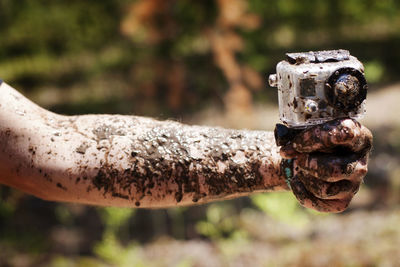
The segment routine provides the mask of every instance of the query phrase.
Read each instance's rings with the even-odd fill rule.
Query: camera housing
[[[305,52],[299,53],[286,53],[286,59],[278,63],[276,67],[276,74],[269,75],[269,82],[270,86],[278,88],[280,118],[283,123],[292,128],[302,128],[326,122],[337,118],[348,117],[358,119],[362,118],[365,113],[365,103],[368,87],[364,75],[364,68],[361,62],[357,58],[350,55],[349,51],[345,50],[330,50],[328,51]]]

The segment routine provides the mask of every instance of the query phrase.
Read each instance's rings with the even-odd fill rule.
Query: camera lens
[[[344,74],[340,76],[339,77],[334,85],[333,89],[338,101],[344,105],[346,106],[350,105],[355,102],[355,98],[357,97],[360,90],[360,83],[356,77],[349,74]]]
[[[365,78],[363,74],[359,71],[353,68],[342,68],[335,71],[329,78],[325,86],[325,93],[330,106],[334,107],[338,111],[345,113],[355,111],[361,104],[365,100],[367,92],[367,86]]]

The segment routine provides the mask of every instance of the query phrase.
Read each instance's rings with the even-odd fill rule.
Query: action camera
[[[347,117],[359,119],[365,114],[365,101],[367,93],[367,84],[364,75],[364,68],[361,62],[355,57],[350,55],[349,51],[345,50],[331,50],[329,51],[323,51],[296,53],[286,53],[286,59],[278,63],[276,67],[276,74],[269,75],[269,82],[270,86],[278,88],[279,105],[280,119],[287,127],[292,128],[301,129],[310,126],[323,123],[338,118]]]

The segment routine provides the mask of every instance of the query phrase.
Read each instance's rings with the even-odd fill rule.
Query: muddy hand
[[[372,135],[369,130],[353,119],[338,119],[333,121],[310,128],[303,131],[295,136],[290,143],[282,147],[280,153],[283,158],[288,159],[293,168],[293,173],[286,173],[287,176],[291,176],[289,182],[293,192],[298,200],[303,206],[324,212],[340,212],[346,209],[356,192],[357,192],[364,177],[367,172],[367,165],[369,153],[372,145]]]

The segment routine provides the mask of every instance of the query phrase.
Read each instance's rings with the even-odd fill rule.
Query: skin
[[[333,121],[308,129],[300,133],[288,144],[281,148],[280,153],[283,158],[290,159],[294,159],[293,170],[294,168],[294,175],[290,182],[292,190],[296,197],[303,206],[325,212],[341,212],[347,208],[351,200],[357,192],[367,172],[367,166],[369,154],[372,146],[372,135],[370,131],[355,120],[349,119],[338,119]]]
[[[293,192],[303,206],[327,212],[338,212],[344,210],[358,189],[367,170],[368,152],[371,146],[372,135],[366,128],[352,120],[340,120],[305,131],[294,138],[292,142],[281,149],[276,146],[272,132],[235,130],[200,126],[191,126],[172,121],[159,121],[138,116],[105,115],[64,116],[52,113],[37,106],[3,82],[0,87],[0,183],[13,187],[46,200],[91,204],[95,205],[158,208],[197,204],[243,196],[258,192],[289,190],[281,164],[286,158],[294,158],[294,176],[290,184]],[[348,149],[346,153],[337,150],[341,147]]]

